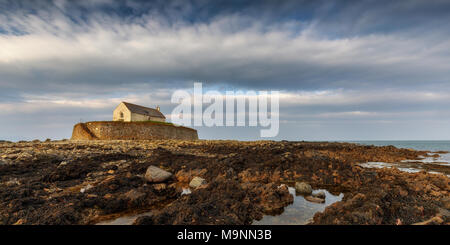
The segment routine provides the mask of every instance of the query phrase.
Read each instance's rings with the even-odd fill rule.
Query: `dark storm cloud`
[[[0,83],[4,86],[12,82],[17,90],[48,91],[100,86],[121,87],[125,83],[133,85],[147,83],[159,86],[163,84],[182,85],[184,81],[197,80],[214,84],[220,83],[252,88],[303,89],[402,87],[423,87],[446,82],[450,74],[448,31],[440,28],[450,21],[449,2],[425,1],[344,1],[340,2],[320,1],[262,1],[257,4],[251,1],[35,1],[2,1],[2,17],[3,42],[9,44],[16,40],[23,43],[3,47],[10,50],[13,57],[0,62],[0,70],[3,75]],[[28,46],[27,54],[21,55],[12,52]],[[32,55],[39,47],[48,50]],[[60,55],[51,48],[62,49]]]

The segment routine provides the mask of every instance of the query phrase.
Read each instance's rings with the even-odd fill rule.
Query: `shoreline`
[[[393,163],[405,160],[415,160],[431,152],[396,148],[391,146],[369,146],[352,143],[320,142],[205,140],[187,141],[175,140],[125,141],[62,141],[14,143],[0,142],[0,224],[94,224],[108,217],[121,217],[126,213],[132,213],[138,210],[156,210],[152,215],[138,218],[135,224],[250,224],[273,212],[279,212],[292,203],[292,198],[287,188],[280,188],[281,183],[303,181],[308,183],[315,189],[325,189],[334,194],[344,193],[342,201],[334,203],[315,215],[311,224],[413,224],[433,219],[441,224],[449,224],[448,216],[450,188],[450,177],[423,172],[411,173],[403,172],[395,168],[387,169],[363,168],[357,164],[369,162],[382,162]],[[173,173],[173,178],[163,183],[148,183],[143,177],[147,168],[152,165]],[[181,195],[180,184],[187,184],[196,176],[204,178],[207,184],[192,191],[189,195]]]

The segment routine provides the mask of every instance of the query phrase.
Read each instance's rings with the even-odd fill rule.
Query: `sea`
[[[417,150],[436,151],[449,151],[450,153],[450,139],[448,142],[447,140],[441,141],[426,141],[422,140],[412,141],[396,141],[392,140],[386,141],[380,141],[376,140],[378,141],[348,141],[346,142],[356,143],[364,145],[384,146],[388,146],[390,145],[394,146],[398,148],[405,148]]]

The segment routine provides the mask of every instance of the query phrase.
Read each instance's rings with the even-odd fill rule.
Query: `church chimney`
[[[158,104],[156,107],[157,112],[158,111],[160,111],[160,106]]]

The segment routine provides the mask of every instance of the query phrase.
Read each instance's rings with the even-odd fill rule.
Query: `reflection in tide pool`
[[[289,187],[289,192],[294,196],[294,203],[284,208],[284,212],[279,215],[274,216],[270,215],[266,215],[259,221],[255,221],[252,225],[304,225],[312,221],[312,219],[315,213],[324,211],[326,207],[336,202],[341,201],[344,195],[342,193],[338,196],[333,195],[326,190],[322,189],[316,190],[312,193],[316,193],[322,191],[326,194],[325,203],[315,203],[307,201],[303,196],[296,196],[294,187]]]
[[[425,171],[429,173],[436,174],[443,174],[450,177],[450,154],[439,154],[438,157],[427,155],[420,159],[416,160],[404,160],[400,162],[391,163],[381,162],[369,162],[358,164],[361,166],[367,168],[390,168],[394,167],[402,171],[412,173],[416,173],[421,171]]]
[[[419,172],[422,170],[414,168],[402,167],[397,166],[394,164],[382,162],[369,162],[365,163],[359,164],[361,167],[370,168],[389,168],[396,167],[400,170],[405,172],[414,173]]]
[[[182,191],[181,195],[186,195],[191,194],[191,192],[190,188],[183,188]]]
[[[253,222],[253,225],[303,225],[311,222],[315,213],[324,211],[323,210],[328,206],[336,202],[341,201],[343,197],[342,193],[338,196],[333,195],[326,190],[322,189],[315,190],[313,193],[317,193],[322,191],[326,194],[325,203],[320,204],[306,201],[303,196],[296,196],[294,188],[288,187],[290,193],[294,198],[294,202],[285,208],[282,214],[274,216],[268,215],[264,216],[262,220]],[[139,217],[153,214],[151,211],[134,215],[125,216],[110,220],[97,223],[97,225],[131,225]],[[187,195],[191,193],[190,188],[183,188],[182,195]]]
[[[142,216],[148,216],[152,214],[152,212],[150,211],[148,212],[142,213],[134,215],[125,216],[121,217],[111,220],[104,221],[99,223],[96,224],[98,225],[132,225],[136,219]],[[187,195],[191,194],[191,192],[190,188],[182,188],[182,192],[181,195]]]
[[[139,217],[144,216],[151,215],[152,212],[150,211],[151,212],[147,212],[135,215],[120,217],[116,219],[112,220],[104,221],[96,224],[99,225],[132,225],[135,220]]]
[[[409,162],[413,162],[428,163],[432,163],[441,165],[446,166],[450,166],[450,154],[446,153],[444,154],[439,154],[439,156],[437,157],[430,156],[428,155],[421,159],[417,160],[403,160],[402,162],[408,163]]]

